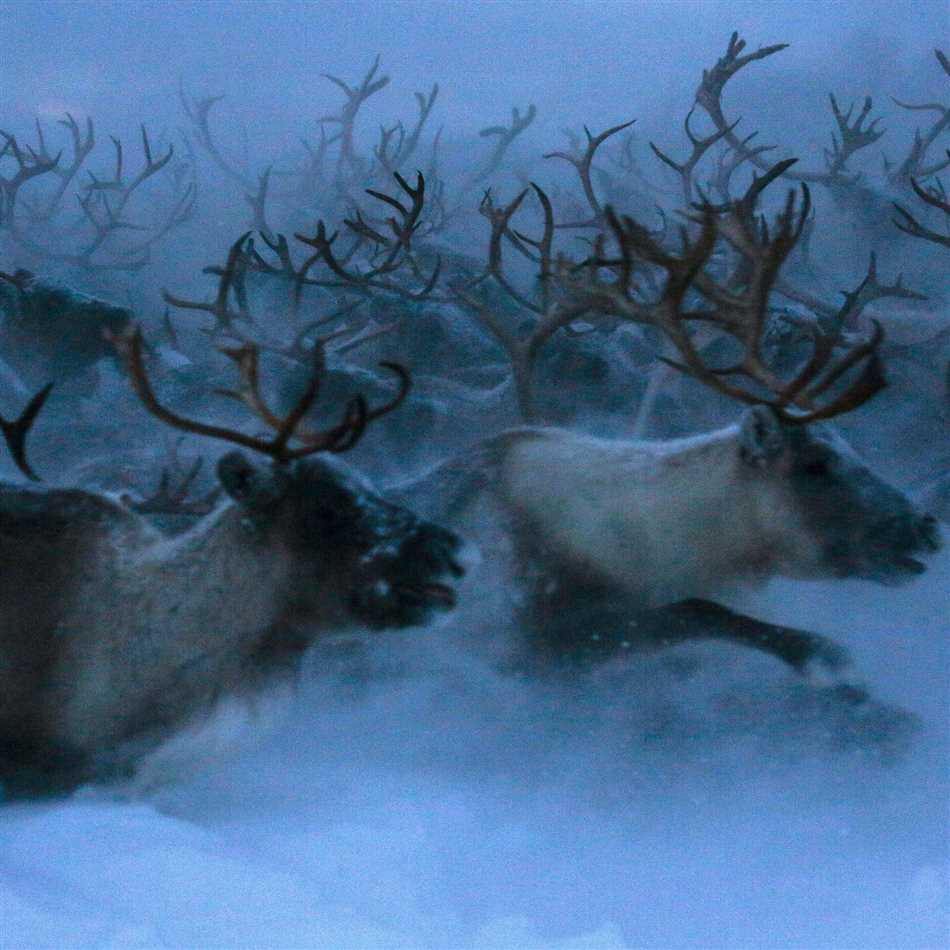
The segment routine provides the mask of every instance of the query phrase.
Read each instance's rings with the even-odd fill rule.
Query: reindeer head
[[[286,608],[294,619],[345,623],[353,619],[376,628],[413,625],[422,622],[433,609],[453,607],[455,594],[445,581],[464,572],[455,557],[462,544],[455,535],[385,500],[357,473],[335,456],[356,444],[370,422],[398,408],[410,389],[409,373],[398,364],[383,363],[399,377],[399,391],[389,403],[371,410],[360,394],[349,401],[339,423],[320,433],[301,429],[301,420],[318,395],[322,374],[316,371],[301,397],[285,417],[272,412],[259,390],[258,349],[252,344],[221,350],[234,360],[240,371],[240,387],[226,394],[245,404],[253,414],[276,432],[271,439],[249,436],[238,431],[183,418],[158,402],[144,369],[142,335],[136,330],[115,340],[136,391],[151,413],[173,427],[242,445],[271,458],[271,463],[253,463],[243,452],[230,452],[219,461],[218,474],[226,493],[245,510],[248,522],[290,566]],[[303,444],[293,448],[292,439]]]
[[[280,548],[291,565],[287,609],[293,617],[302,620],[356,621],[374,628],[410,626],[424,622],[433,611],[452,608],[456,597],[450,583],[464,573],[456,557],[462,544],[457,536],[382,498],[362,476],[337,458],[327,456],[300,460],[289,466],[273,466],[252,461],[241,452],[230,452],[219,461],[218,475],[227,493],[244,509],[251,525],[276,549]],[[340,616],[327,617],[329,606],[334,605]]]
[[[905,495],[874,474],[842,439],[824,425],[801,426],[784,422],[771,407],[760,406],[747,409],[739,429],[739,460],[746,479],[765,485],[761,515],[766,533],[774,542],[782,572],[793,576],[866,578],[882,583],[901,583],[926,570],[917,556],[935,551],[941,546],[936,518],[919,510]]]
[[[789,170],[796,160],[787,158],[753,181],[743,197],[717,206],[706,201],[694,206],[695,239],[683,228],[680,253],[674,253],[637,221],[605,209],[605,217],[620,254],[614,259],[599,253],[584,265],[593,271],[577,281],[578,301],[660,329],[677,354],[677,359],[661,359],[725,396],[749,406],[739,427],[736,468],[759,521],[755,555],[784,573],[799,576],[863,577],[887,583],[907,578],[925,570],[917,555],[939,547],[936,519],[917,510],[906,497],[872,473],[824,423],[865,404],[886,386],[880,350],[884,334],[878,322],[867,340],[848,338],[843,329],[868,298],[870,284],[880,296],[873,256],[866,276],[832,321],[838,329],[829,333],[816,323],[809,328],[811,354],[787,376],[770,365],[766,347],[770,294],[786,259],[803,233],[811,208],[810,190],[802,184],[801,203],[792,190],[774,223],[755,213],[757,199],[768,184]],[[733,355],[728,365],[710,365],[693,328],[700,323],[720,331]],[[646,267],[652,268],[662,292],[648,300],[633,276]],[[724,261],[715,261],[717,247],[727,251]],[[899,281],[888,292],[907,293]]]

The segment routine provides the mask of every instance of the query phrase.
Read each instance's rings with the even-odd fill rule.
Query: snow
[[[213,757],[151,790],[86,789],[65,800],[0,808],[0,947],[340,947],[937,948],[948,943],[948,652],[946,605],[950,559],[945,551],[925,576],[906,588],[890,589],[859,583],[783,583],[742,598],[742,606],[768,618],[796,620],[846,642],[875,698],[913,710],[923,723],[908,753],[894,763],[826,741],[820,730],[797,730],[781,696],[792,680],[769,659],[714,644],[635,659],[582,683],[542,683],[499,675],[452,648],[436,628],[371,640],[371,675],[327,673],[323,654],[313,656],[286,719],[250,750],[225,763]],[[763,730],[734,726],[711,701],[725,685],[749,695],[771,717]]]

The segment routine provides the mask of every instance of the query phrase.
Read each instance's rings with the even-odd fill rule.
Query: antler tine
[[[940,233],[927,227],[897,202],[894,207],[903,220],[892,219],[896,227],[903,232],[915,237],[950,248],[950,235]],[[910,183],[915,194],[926,204],[935,208],[950,218],[950,203],[947,199],[947,192],[940,179],[936,179],[935,185],[925,189],[916,178],[911,178]],[[947,149],[947,164],[950,165],[950,149]]]
[[[867,364],[859,377],[833,401],[824,406],[805,413],[789,413],[776,409],[787,423],[804,424],[829,419],[859,407],[887,386],[878,346],[883,338],[883,332],[875,320],[875,332],[872,339],[853,348],[840,363],[832,369],[827,378],[809,394],[813,397],[824,391],[861,360],[867,358]]]
[[[395,373],[399,382],[399,389],[395,397],[384,405],[372,410],[368,410],[366,418],[367,423],[391,412],[400,406],[408,395],[411,389],[411,377],[407,368],[401,364],[390,361],[381,361],[379,365]]]
[[[277,456],[271,449],[271,445],[263,440],[252,437],[238,431],[185,418],[164,407],[157,399],[145,369],[143,351],[144,343],[140,327],[136,326],[124,333],[110,334],[109,338],[126,366],[133,388],[148,412],[166,424],[179,430],[232,442],[263,453]]]
[[[256,345],[248,343],[231,349],[223,347],[219,351],[234,361],[239,368],[240,386],[237,391],[219,390],[219,393],[241,402],[277,433],[272,443],[277,452],[286,454],[288,458],[296,458],[322,450],[339,452],[353,446],[365,430],[367,421],[364,400],[362,409],[354,412],[353,401],[348,404],[342,421],[331,429],[322,433],[299,428],[299,424],[319,395],[321,380],[320,371],[313,374],[305,390],[289,413],[282,418],[271,411],[260,392],[259,367],[259,352]],[[306,444],[303,450],[286,449],[292,437]]]
[[[929,190],[922,187],[916,179],[911,179],[911,186],[919,198],[927,204],[940,210],[945,214],[950,215],[950,203],[937,189]],[[950,150],[947,151],[948,161],[950,161]]]
[[[352,448],[363,435],[369,423],[394,410],[404,401],[411,388],[411,378],[407,369],[398,363],[384,362],[380,365],[394,372],[399,378],[399,389],[394,399],[371,411],[362,395],[354,396],[347,405],[341,422],[327,430],[318,432],[300,427],[300,423],[319,395],[322,379],[319,371],[312,375],[306,388],[288,414],[282,417],[272,411],[260,392],[259,349],[254,343],[246,343],[237,347],[222,347],[218,350],[238,365],[239,385],[236,390],[216,390],[220,394],[240,402],[277,434],[269,441],[250,437],[236,431],[185,419],[159,406],[146,376],[141,355],[141,331],[136,329],[134,336],[127,341],[120,339],[114,342],[129,367],[134,387],[148,410],[166,423],[183,430],[231,441],[270,455],[280,462],[301,458],[319,451],[342,452]],[[288,448],[292,438],[304,444],[298,448]]]
[[[751,219],[751,204],[726,208],[705,203],[691,219],[702,228],[693,239],[683,229],[681,250],[677,254],[659,246],[639,223],[606,210],[606,218],[620,249],[620,260],[599,262],[614,271],[618,282],[608,285],[596,283],[588,288],[590,305],[605,305],[630,321],[652,324],[663,331],[678,352],[679,360],[659,359],[740,403],[769,405],[785,423],[800,424],[831,418],[863,404],[885,385],[879,350],[884,333],[876,322],[871,337],[834,359],[841,336],[814,332],[812,356],[791,380],[784,380],[771,370],[762,351],[769,297],[783,263],[801,235],[810,207],[810,193],[803,183],[801,204],[792,189],[772,231]],[[688,330],[688,323],[702,321],[719,327],[743,347],[741,359],[726,368],[708,367]],[[705,270],[718,240],[723,239],[744,257],[747,271],[739,288],[729,281],[721,285]],[[643,304],[630,294],[630,272],[634,256],[665,271],[665,285],[658,301]],[[864,363],[860,376],[824,406],[816,404],[849,373]],[[708,306],[689,308],[684,304],[691,288],[707,301]]]
[[[866,358],[871,363],[875,360],[879,360],[879,348],[884,338],[884,331],[881,325],[877,320],[872,320],[873,330],[870,338],[854,346],[837,364],[832,367],[824,379],[818,382],[809,394],[811,398],[821,395],[827,391],[850,370]],[[831,343],[835,342],[834,336]]]
[[[33,481],[42,481],[31,467],[26,457],[25,444],[26,438],[36,417],[42,408],[53,387],[53,383],[49,383],[36,393],[31,399],[19,417],[13,421],[0,417],[0,427],[17,468],[29,479]]]
[[[368,411],[365,399],[362,395],[357,395],[349,401],[343,420],[338,425],[324,433],[322,437],[322,446],[323,450],[335,453],[340,453],[353,447],[362,436],[368,423]]]
[[[357,443],[371,422],[395,410],[406,398],[411,388],[411,378],[407,369],[399,363],[381,361],[380,365],[394,372],[399,378],[399,390],[394,398],[376,409],[370,409],[364,396],[360,394],[352,398],[347,405],[342,421],[330,429],[320,433],[307,430],[294,431],[294,437],[306,444],[304,449],[292,450],[291,457],[297,457],[321,450],[336,453],[347,451]],[[287,419],[294,419],[293,425],[295,429],[303,413],[295,417],[299,404]]]
[[[217,394],[240,401],[268,426],[276,430],[280,430],[284,422],[270,410],[259,391],[259,351],[256,345],[248,343],[235,347],[218,347],[219,351],[234,362],[238,366],[240,384],[237,390],[216,389]]]
[[[789,192],[774,238],[764,241],[765,249],[759,262],[752,262],[757,273],[750,281],[750,289],[755,289],[755,304],[750,314],[751,334],[744,340],[748,349],[737,370],[761,385],[777,398],[765,400],[786,423],[803,424],[833,417],[860,406],[886,385],[879,353],[884,331],[875,320],[871,338],[854,347],[835,363],[832,362],[835,347],[841,341],[837,335],[816,332],[813,336],[812,356],[794,379],[784,384],[766,367],[760,351],[767,313],[768,296],[782,264],[800,237],[810,209],[810,195],[807,185],[802,183],[803,200],[796,214],[794,190]],[[825,406],[816,408],[816,400],[831,389],[840,379],[864,360],[868,360],[864,371],[845,391]],[[788,412],[790,406],[795,406],[804,411]]]
[[[214,302],[210,303],[185,299],[172,294],[166,290],[161,291],[165,302],[177,308],[202,311],[212,315],[216,322],[212,333],[224,330],[234,332],[234,321],[241,318],[249,319],[243,295],[243,268],[246,263],[246,254],[251,232],[246,230],[230,247],[224,267],[212,266],[204,269],[204,273],[213,274],[219,278]],[[230,310],[228,299],[232,291],[237,299],[238,311]]]
[[[362,437],[369,423],[394,410],[404,401],[411,388],[411,380],[408,370],[399,363],[383,362],[379,364],[396,373],[400,379],[400,389],[392,400],[373,410],[369,409],[366,399],[362,394],[355,395],[348,403],[341,422],[329,429],[319,433],[308,430],[295,430],[306,408],[297,414],[304,400],[300,402],[286,419],[285,424],[290,423],[296,439],[305,443],[304,448],[289,450],[288,458],[298,458],[320,451],[327,451],[337,454],[351,449]]]

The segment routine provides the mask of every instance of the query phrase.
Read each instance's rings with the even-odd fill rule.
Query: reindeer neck
[[[64,646],[56,689],[65,695],[52,705],[61,709],[57,728],[72,745],[90,745],[118,737],[149,710],[162,722],[208,703],[217,691],[238,680],[241,664],[276,621],[287,568],[284,555],[268,546],[267,539],[245,523],[242,511],[230,503],[178,538],[152,538],[141,547],[126,548],[120,544],[95,556],[97,577],[87,576],[81,597],[69,606],[69,629],[61,631]]]
[[[148,588],[163,590],[169,601],[166,610],[179,617],[186,610],[190,627],[196,618],[203,617],[210,626],[219,626],[223,636],[229,626],[237,636],[265,620],[270,620],[283,588],[288,566],[286,553],[236,505],[228,503],[183,535],[151,546],[129,562],[130,573]]]

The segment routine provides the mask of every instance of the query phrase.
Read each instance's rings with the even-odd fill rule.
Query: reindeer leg
[[[819,682],[798,682],[785,694],[781,704],[798,725],[820,724],[822,735],[834,750],[871,754],[885,764],[894,764],[906,754],[923,723],[914,712],[874,699],[865,688],[843,675],[850,665],[847,650],[829,639],[803,630],[767,623],[730,610],[713,602],[696,599],[683,601],[654,612],[667,631],[660,641],[672,643],[688,639],[711,638],[728,640],[761,650],[780,659],[801,675]],[[830,673],[834,682],[821,682]]]
[[[650,610],[639,609],[614,593],[597,587],[574,588],[557,599],[557,608],[532,617],[538,623],[529,642],[532,662],[572,671],[581,670],[627,652],[654,650],[694,640],[715,639],[733,642],[775,656],[803,678],[771,696],[770,704],[804,729],[815,728],[819,737],[833,749],[868,752],[886,764],[901,760],[921,725],[915,713],[873,699],[865,688],[848,678],[849,656],[845,649],[829,639],[807,631],[768,623],[736,612],[710,601],[693,599]],[[745,715],[752,724],[762,715],[753,696]],[[739,695],[736,701],[741,716],[748,700]]]
[[[706,639],[726,640],[768,653],[783,661],[799,674],[813,673],[816,667],[826,673],[839,674],[850,665],[850,656],[845,648],[824,636],[795,628],[773,624],[733,611],[714,602],[700,599],[688,599],[650,612],[648,636],[654,637],[664,646],[689,640]]]
[[[63,796],[93,778],[88,757],[81,753],[66,748],[46,747],[39,749],[28,748],[23,744],[0,740],[0,803],[27,798],[42,798]]]
[[[615,593],[597,585],[572,585],[569,591],[541,605],[535,602],[531,626],[534,631],[530,644],[536,653],[561,662],[588,663],[602,661],[625,651],[649,650],[694,640],[713,639],[726,640],[771,654],[802,675],[820,672],[838,678],[851,662],[847,650],[826,637],[798,629],[769,623],[736,612],[711,601],[692,599],[649,610],[633,606]],[[857,701],[860,690],[852,686]]]

